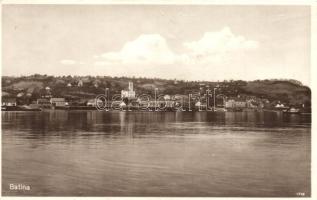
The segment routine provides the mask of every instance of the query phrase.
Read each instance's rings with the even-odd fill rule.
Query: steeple
[[[128,89],[129,91],[133,91],[133,82],[129,82],[129,86]]]

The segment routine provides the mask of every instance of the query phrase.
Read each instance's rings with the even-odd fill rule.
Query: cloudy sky
[[[206,5],[202,6],[184,5],[146,5],[140,6],[132,5],[4,5],[2,9],[2,20],[3,26],[2,75],[27,75],[36,73],[54,75],[101,75],[170,78],[189,80],[208,80],[241,79],[246,80],[278,78],[290,78],[299,80],[310,86],[310,8],[303,6],[226,6]]]

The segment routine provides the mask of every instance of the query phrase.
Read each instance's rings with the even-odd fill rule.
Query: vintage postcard
[[[2,156],[1,197],[217,197],[255,197],[313,198],[312,91],[314,81],[311,77],[312,71],[313,22],[316,9],[312,4],[225,4],[176,2],[168,3],[121,2],[95,3],[30,3],[26,1],[17,3],[4,2],[1,6],[2,19],[1,84],[1,146]]]

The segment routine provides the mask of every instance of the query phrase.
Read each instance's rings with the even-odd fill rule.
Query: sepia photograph
[[[169,4],[116,3],[98,4],[31,4],[23,3],[1,4],[1,62],[1,197],[246,197],[312,198],[312,81],[311,77],[312,33],[312,5],[198,4],[179,3]]]

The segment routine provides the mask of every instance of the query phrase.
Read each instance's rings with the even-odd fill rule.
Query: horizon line
[[[101,75],[73,75],[69,74],[65,75],[56,75],[44,74],[40,74],[34,73],[36,74],[22,75],[5,75],[1,74],[1,77],[11,77],[18,78],[32,76],[37,76],[35,75],[42,76],[62,77],[66,76],[77,77],[103,77],[118,78],[137,79],[151,79],[170,80],[179,81],[198,82],[216,82],[235,81],[244,81],[248,82],[257,81],[263,81],[267,80],[272,81],[295,81],[299,83],[299,84],[303,86],[310,87],[310,86],[305,84],[301,81],[296,79],[290,78],[272,78],[254,79],[250,80],[244,79],[234,79],[234,78],[218,80],[190,80],[175,78],[169,78],[149,77],[144,77],[138,76],[140,77],[132,76],[121,76]]]

